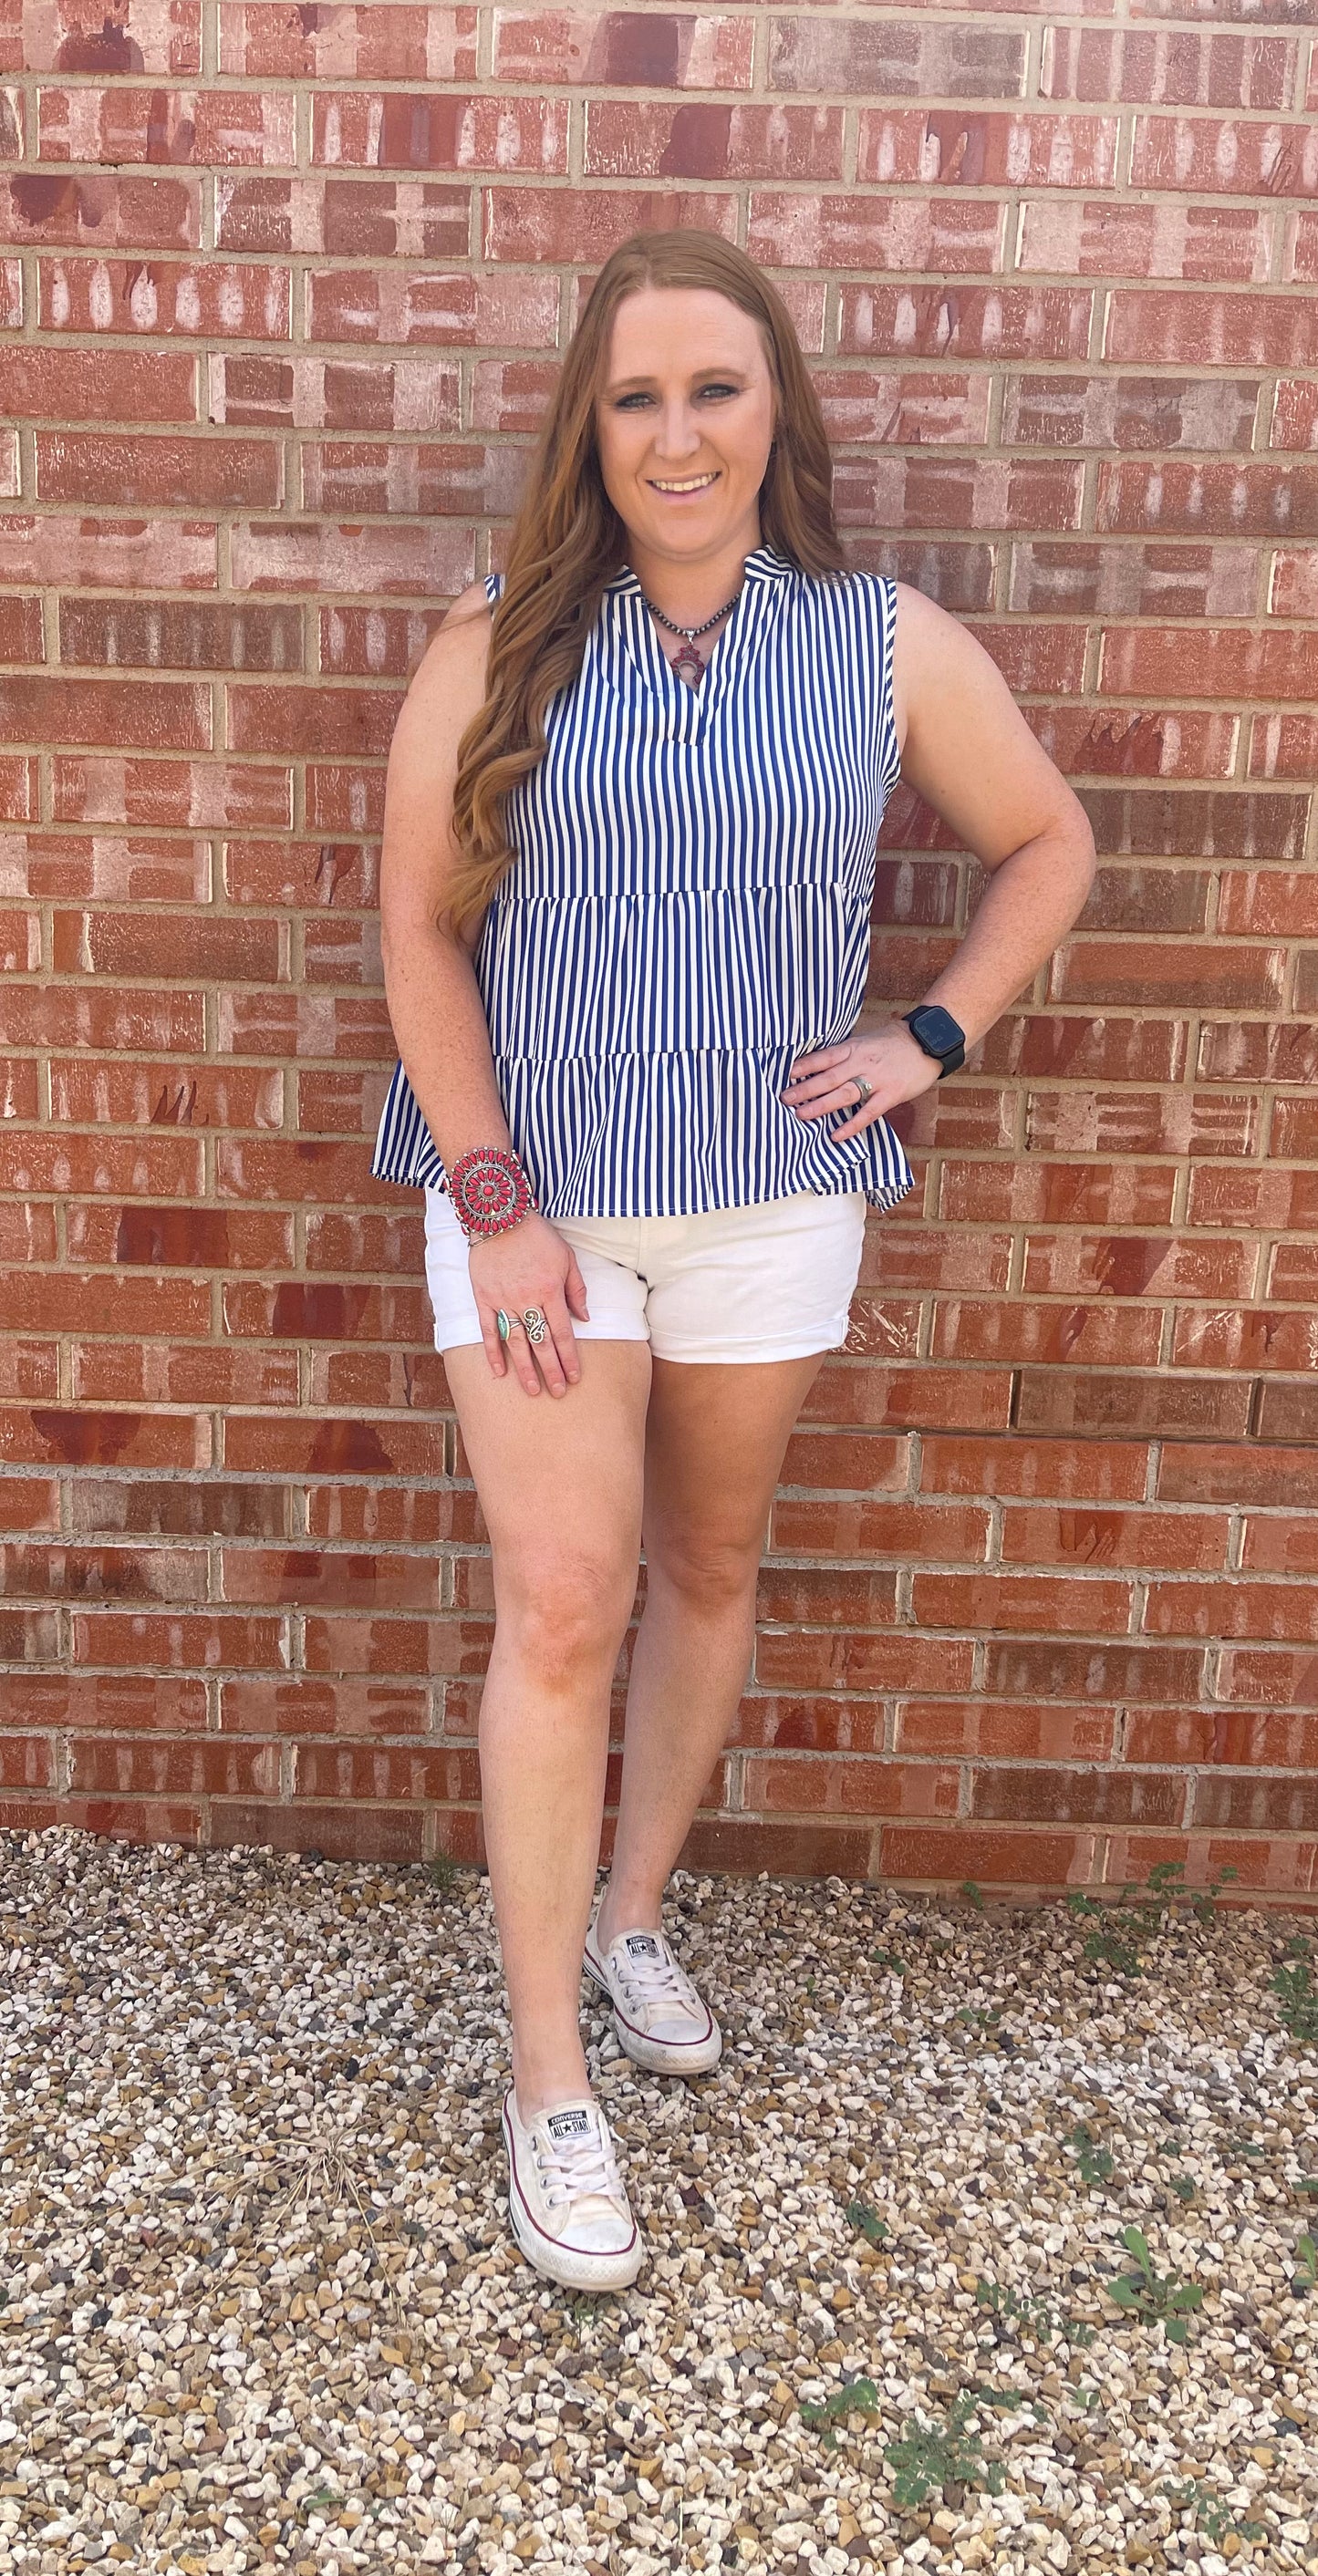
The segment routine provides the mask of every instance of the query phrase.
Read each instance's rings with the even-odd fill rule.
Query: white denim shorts
[[[574,1250],[585,1283],[588,1320],[570,1316],[575,1338],[648,1340],[656,1357],[682,1361],[743,1363],[803,1356],[842,1345],[861,1260],[867,1202],[863,1190],[835,1194],[803,1192],[765,1203],[678,1216],[557,1216],[548,1220]],[[478,1309],[469,1280],[468,1245],[446,1190],[426,1188],[426,1272],[438,1350],[482,1340]]]

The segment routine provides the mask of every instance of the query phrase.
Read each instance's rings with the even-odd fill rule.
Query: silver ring
[[[533,1344],[539,1344],[545,1338],[547,1331],[547,1321],[542,1311],[538,1309],[523,1310],[522,1317],[529,1341]]]
[[[509,1338],[514,1322],[521,1323],[521,1317],[511,1317],[501,1307],[496,1314],[496,1321],[500,1339],[506,1342]]]
[[[864,1105],[872,1095],[872,1087],[863,1076],[859,1075],[853,1078],[857,1084],[859,1096],[858,1101],[855,1105]]]

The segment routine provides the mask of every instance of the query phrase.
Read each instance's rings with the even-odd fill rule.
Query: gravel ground
[[[632,2069],[605,2014],[589,2014],[586,2050],[651,2254],[632,2289],[594,2299],[560,2291],[526,2266],[508,2237],[499,2111],[510,2055],[487,1880],[278,1854],[136,1847],[57,1829],[0,1839],[0,2570],[69,2571],[107,2559],[145,2571],[565,2566],[575,2575],[755,2565],[814,2576],[870,2563],[944,2569],[1318,2568],[1318,2288],[1318,2046],[1301,1917],[1179,1909],[1125,1968],[1086,1955],[1100,1918],[900,1896],[868,1885],[674,1876],[665,1925],[725,2028],[720,2066],[692,2086]],[[1147,2240],[1152,2317],[1107,2285],[1139,2276],[1126,2228]]]

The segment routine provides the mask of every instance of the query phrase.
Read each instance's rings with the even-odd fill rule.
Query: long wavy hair
[[[525,494],[511,532],[503,590],[492,615],[485,701],[460,738],[452,808],[452,838],[460,853],[438,925],[458,937],[480,917],[513,858],[502,821],[505,797],[538,763],[545,749],[544,713],[552,697],[576,678],[606,585],[624,563],[627,530],[604,487],[595,433],[595,405],[607,372],[614,316],[622,298],[642,288],[695,288],[720,292],[759,324],[776,395],[775,441],[759,492],[762,540],[816,578],[846,571],[832,507],[832,463],[821,408],[785,303],[758,265],[740,249],[707,230],[648,230],[635,233],[613,250],[598,276],[567,351],[526,477]]]

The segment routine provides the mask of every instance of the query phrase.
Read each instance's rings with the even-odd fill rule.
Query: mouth
[[[650,487],[664,497],[681,499],[691,497],[710,488],[719,477],[715,471],[699,477],[675,478],[661,480],[650,478]]]

